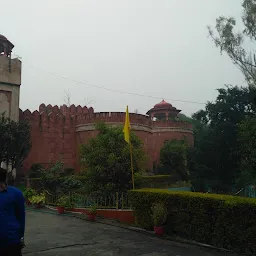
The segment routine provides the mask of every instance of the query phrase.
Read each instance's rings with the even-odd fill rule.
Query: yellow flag
[[[130,127],[131,129],[130,124],[129,116],[128,105],[126,108],[126,115],[124,128],[123,130],[124,134],[124,138],[127,143],[130,144]]]

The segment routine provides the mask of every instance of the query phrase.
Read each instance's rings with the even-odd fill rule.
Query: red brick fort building
[[[93,108],[84,107],[72,105],[68,108],[65,104],[61,107],[41,104],[38,111],[30,112],[29,110],[23,111],[20,110],[19,116],[20,120],[27,119],[31,125],[32,148],[27,158],[24,163],[25,170],[29,169],[32,163],[39,163],[47,165],[56,161],[62,157],[66,168],[73,168],[79,171],[79,145],[88,142],[89,138],[97,136],[97,132],[95,129],[95,124],[100,121],[104,121],[107,125],[124,125],[125,117],[125,112],[94,112]],[[177,116],[180,111],[167,102],[162,101],[147,112],[147,115],[130,113],[131,128],[139,138],[143,141],[145,150],[149,157],[148,168],[152,169],[154,162],[159,163],[160,150],[166,140],[177,139],[182,139],[186,138],[189,144],[193,145],[193,136],[192,125],[186,122],[179,121]]]
[[[18,59],[11,59],[11,53],[14,46],[5,36],[0,35],[0,114],[4,113],[6,117],[10,118],[15,121],[22,120],[28,120],[31,126],[32,148],[27,158],[23,164],[23,170],[26,171],[35,163],[40,163],[46,166],[62,158],[66,168],[73,168],[79,171],[79,145],[88,142],[89,138],[97,135],[95,128],[95,123],[102,121],[110,125],[124,125],[125,117],[125,112],[94,112],[93,108],[84,107],[72,105],[68,107],[64,105],[60,107],[56,106],[41,104],[38,110],[32,112],[28,110],[24,111],[19,109],[19,98],[21,82],[21,61]],[[130,114],[131,127],[138,137],[143,141],[145,150],[149,157],[148,168],[152,169],[154,162],[158,164],[159,158],[160,150],[166,140],[186,138],[190,145],[193,145],[193,136],[192,125],[179,120],[178,115],[180,111],[168,103],[163,100],[148,111],[146,115],[138,114]]]

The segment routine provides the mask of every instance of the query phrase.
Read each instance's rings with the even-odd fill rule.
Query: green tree
[[[194,114],[193,118],[199,121],[201,125],[200,129],[201,133],[196,135],[195,146],[195,161],[202,171],[204,170],[208,170],[203,176],[203,180],[207,180],[210,182],[225,186],[231,186],[240,174],[240,155],[238,151],[237,139],[238,127],[237,125],[245,119],[253,116],[255,112],[255,107],[251,100],[251,90],[247,87],[227,86],[218,90],[219,93],[215,102],[211,102],[207,103],[205,110],[201,110]],[[200,177],[202,175],[197,173]]]
[[[11,164],[14,168],[20,166],[27,156],[30,150],[32,145],[31,142],[30,127],[28,123],[24,121],[20,122],[17,122],[11,121],[7,124],[8,138],[7,136],[6,151],[6,162]]]
[[[160,154],[160,168],[167,171],[168,174],[174,174],[174,173],[178,174],[179,178],[184,181],[188,181],[189,172],[188,171],[187,163],[188,145],[186,141],[184,140],[177,140],[173,139],[175,140],[166,141],[161,149]]]
[[[220,48],[221,52],[225,51],[234,63],[243,73],[249,85],[255,87],[256,83],[256,57],[254,51],[247,51],[245,45],[250,39],[252,46],[256,39],[256,4],[255,0],[243,0],[242,5],[243,10],[242,21],[244,25],[244,30],[238,32],[234,31],[236,26],[236,20],[232,17],[227,17],[221,16],[216,19],[216,26],[215,26],[217,34],[209,27],[209,33],[214,42],[215,42],[216,46]]]
[[[124,137],[122,127],[110,127],[103,124],[97,124],[96,129],[98,133],[97,137],[91,138],[87,144],[81,145],[80,155],[82,167],[86,171],[86,175],[90,192],[97,192],[101,193],[118,192],[126,191],[132,187],[131,178],[130,156],[129,145],[124,141]],[[133,154],[134,172],[141,172],[145,170],[146,158],[142,143],[134,133],[131,133],[132,152]]]
[[[178,120],[181,121],[188,122],[189,123],[193,123],[194,120],[191,118],[185,115],[186,114],[179,113],[177,117]]]
[[[239,152],[241,156],[241,164],[240,162],[241,175],[238,179],[238,183],[242,185],[242,186],[247,185],[255,185],[256,183],[256,128],[256,117],[254,118],[246,119],[238,125],[238,136]]]
[[[5,162],[8,166],[9,164],[14,168],[19,168],[24,160],[27,156],[31,148],[31,142],[30,127],[27,121],[15,122],[7,118],[2,115],[0,118],[0,162]]]
[[[188,161],[187,167],[189,171],[189,178],[192,183],[194,188],[198,191],[206,191],[206,184],[211,185],[213,184],[212,180],[214,176],[213,169],[209,167],[209,163],[210,159],[213,159],[214,154],[207,154],[212,147],[212,138],[210,135],[207,115],[205,110],[201,110],[189,117],[183,114],[179,114],[179,120],[188,122],[193,125],[194,141],[194,147],[189,147],[187,153],[187,163]],[[162,174],[167,174],[165,169],[160,167],[157,171]]]
[[[244,27],[242,31],[236,30],[236,20],[232,17],[226,17],[222,16],[216,19],[216,23],[215,30],[209,27],[208,27],[210,36],[221,52],[225,52],[236,66],[241,70],[248,84],[249,95],[244,95],[249,103],[250,115],[248,115],[248,110],[242,107],[242,111],[237,111],[237,110],[241,105],[235,105],[236,111],[233,108],[229,115],[231,119],[228,120],[229,124],[222,123],[222,127],[226,126],[231,126],[231,131],[229,135],[227,132],[227,142],[230,144],[225,143],[225,148],[229,147],[233,151],[228,153],[234,157],[228,158],[231,162],[233,160],[235,165],[231,164],[235,169],[240,169],[236,175],[236,177],[241,185],[243,180],[246,184],[252,175],[251,170],[254,161],[253,154],[244,155],[250,144],[250,151],[254,152],[256,146],[246,142],[247,138],[246,137],[247,132],[252,132],[253,128],[255,110],[256,100],[256,58],[254,46],[255,46],[256,36],[256,0],[242,0],[242,7],[243,11],[242,20]],[[235,127],[234,124],[238,124],[240,121],[242,124]],[[223,118],[222,112],[217,116]],[[242,99],[242,106],[244,106],[244,101]],[[249,131],[244,131],[247,127]],[[244,116],[247,119],[243,121]],[[234,149],[234,145],[236,145],[236,150]],[[224,128],[227,130],[228,127]]]

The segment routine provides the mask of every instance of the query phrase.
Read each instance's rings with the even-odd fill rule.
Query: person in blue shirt
[[[0,168],[0,256],[22,256],[22,249],[24,246],[25,217],[25,201],[22,192],[16,188],[11,186],[8,186],[6,182],[7,178],[7,172],[4,168]]]

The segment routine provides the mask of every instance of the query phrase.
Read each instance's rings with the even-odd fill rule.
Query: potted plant
[[[31,203],[35,205],[36,208],[41,208],[42,206],[45,202],[45,196],[42,192],[41,194],[35,195],[31,197]]]
[[[63,214],[65,210],[65,208],[72,208],[72,206],[70,202],[70,198],[67,196],[62,196],[58,199],[57,204],[57,210],[59,214]]]
[[[23,195],[25,199],[27,205],[31,205],[31,198],[36,194],[35,190],[34,190],[31,188],[27,188],[23,193]]]
[[[167,210],[164,204],[162,203],[157,203],[153,205],[151,209],[152,209],[152,217],[154,225],[154,231],[156,235],[162,236],[164,233],[164,229],[163,224],[166,222]]]
[[[97,213],[97,209],[96,206],[92,206],[87,210],[87,214],[88,220],[93,221],[95,221]]]

